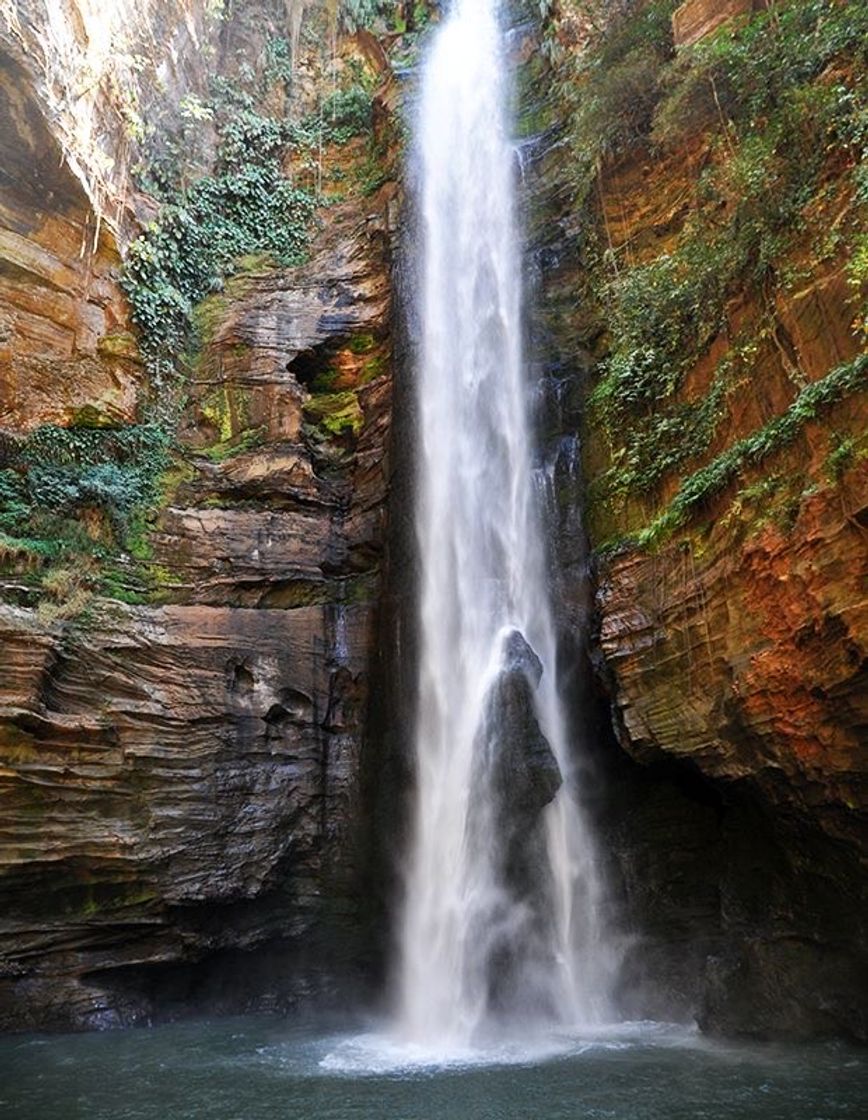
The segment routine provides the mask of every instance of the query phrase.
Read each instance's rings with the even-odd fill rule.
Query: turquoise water
[[[551,1037],[530,1049],[517,1043],[481,1052],[445,1056],[405,1051],[375,1033],[352,1035],[315,1031],[278,1019],[244,1018],[87,1035],[15,1036],[0,1040],[0,1116],[5,1120],[387,1120],[701,1120],[826,1120],[868,1116],[868,1054],[842,1045],[758,1046],[714,1044],[685,1029],[656,1024],[629,1024],[594,1038]]]

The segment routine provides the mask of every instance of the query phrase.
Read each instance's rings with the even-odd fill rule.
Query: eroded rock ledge
[[[788,534],[771,525],[756,533],[738,519],[719,523],[702,543],[684,539],[654,555],[632,554],[614,558],[600,570],[600,640],[615,703],[621,744],[652,776],[680,768],[690,797],[654,794],[637,803],[617,830],[630,894],[646,917],[645,932],[658,947],[628,967],[638,988],[696,991],[701,1025],[720,1033],[868,1035],[860,992],[865,986],[866,902],[864,841],[866,813],[866,605],[860,588],[867,508],[864,475],[851,474],[838,489],[808,497]],[[681,908],[693,916],[683,928],[686,957],[673,975],[663,944],[678,928]],[[637,854],[630,833],[644,835],[651,852]],[[661,851],[666,845],[681,850],[668,869]],[[700,982],[689,980],[689,957]]]
[[[162,575],[164,607],[94,603],[80,620],[47,622],[37,610],[3,607],[0,727],[4,821],[0,837],[4,911],[0,932],[0,1021],[4,1026],[93,1025],[132,1021],[174,1005],[173,987],[202,986],[189,1000],[229,1006],[251,999],[279,1004],[363,966],[366,951],[362,887],[366,842],[360,778],[383,544],[389,402],[389,197],[367,201],[299,276],[262,274],[239,306],[226,299],[209,354],[243,333],[250,353],[268,355],[256,372],[218,361],[223,376],[202,392],[228,394],[241,426],[265,428],[260,447],[215,462],[192,451],[183,479],[152,529],[154,561]],[[328,364],[362,330],[366,359],[347,351],[349,383],[376,349],[376,375],[357,390],[358,432],[318,443],[300,433],[308,390],[288,367],[302,351]],[[189,439],[206,438],[208,418],[193,404]],[[232,958],[227,981],[218,954],[257,947],[256,958]],[[168,968],[207,959],[218,963],[168,978]],[[349,314],[329,310],[336,298],[353,309]]]
[[[351,138],[328,153],[345,198],[331,199],[311,225],[306,263],[289,267],[264,254],[248,258],[196,308],[196,330],[182,359],[185,399],[162,405],[119,282],[122,249],[158,208],[130,182],[132,106],[167,130],[177,121],[179,101],[203,112],[200,159],[214,158],[203,100],[212,68],[236,81],[239,58],[252,57],[259,81],[272,39],[287,31],[285,5],[239,5],[225,17],[197,5],[115,4],[101,22],[87,2],[48,27],[44,10],[23,0],[1,13],[0,106],[4,111],[0,252],[0,456],[46,423],[89,433],[144,429],[145,405],[162,407],[173,447],[135,532],[120,535],[97,509],[81,510],[88,592],[67,603],[64,589],[77,562],[75,551],[57,597],[45,593],[43,546],[0,537],[4,603],[0,610],[0,1028],[103,1027],[206,1008],[275,1007],[367,983],[372,953],[366,893],[370,819],[362,778],[382,581],[392,384],[391,258],[400,201],[389,176],[390,140]],[[293,116],[303,119],[323,80],[318,41],[295,57]],[[385,55],[371,35],[341,42],[357,69],[376,47],[371,81],[384,79]],[[286,79],[274,78],[269,93],[275,114],[289,113]],[[30,466],[3,457],[16,481]],[[378,127],[389,128],[386,101],[376,108]]]

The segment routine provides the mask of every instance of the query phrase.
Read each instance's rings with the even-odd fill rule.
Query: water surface
[[[691,1031],[657,1024],[632,1024],[591,1037],[552,1036],[529,1048],[507,1042],[483,1052],[440,1055],[403,1049],[374,1032],[350,1034],[317,1031],[278,1019],[239,1018],[99,1034],[8,1037],[0,1040],[0,1115],[6,1120],[308,1120],[646,1120],[826,1120],[864,1117],[868,1100],[868,1055],[839,1043],[802,1046],[754,1046],[711,1043]]]

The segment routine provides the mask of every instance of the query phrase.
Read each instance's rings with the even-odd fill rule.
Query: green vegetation
[[[66,428],[50,425],[41,426],[19,441],[7,443],[5,458],[7,466],[0,474],[0,496],[3,500],[0,530],[29,540],[40,535],[29,530],[45,520],[72,519],[85,508],[103,513],[116,539],[123,544],[132,514],[155,497],[157,479],[168,463],[169,438],[158,425],[146,424],[113,429]]]
[[[384,21],[393,14],[396,4],[391,0],[341,0],[340,11],[340,18],[342,26],[351,33],[363,28],[368,28],[380,21]]]
[[[148,602],[172,576],[155,563],[149,535],[172,487],[194,473],[174,439],[191,372],[205,385],[211,378],[205,346],[231,301],[242,296],[254,272],[303,262],[319,208],[337,200],[332,184],[345,179],[354,191],[373,189],[383,180],[384,152],[374,146],[372,94],[378,76],[356,45],[343,61],[339,88],[323,79],[319,103],[301,119],[292,119],[302,98],[293,95],[293,48],[285,37],[270,38],[256,69],[235,57],[232,78],[213,76],[206,95],[185,95],[169,129],[136,117],[134,138],[141,150],[137,184],[160,203],[156,215],[129,249],[121,276],[139,338],[121,331],[100,341],[102,356],[145,356],[150,394],[139,415],[148,422],[119,427],[95,407],[84,407],[69,429],[47,425],[22,438],[0,436],[0,567],[11,593],[63,617],[78,615],[93,595],[102,593],[129,602]],[[264,439],[264,431],[251,416],[246,391],[225,385],[196,399],[205,438],[215,441],[197,454],[215,463],[252,449]],[[318,454],[343,456],[362,426],[362,411],[355,392],[340,392],[337,372],[325,371],[306,412],[305,430]],[[427,17],[427,4],[401,8],[370,0],[359,0],[312,15],[305,48],[321,59],[324,77],[332,37],[319,34],[326,19],[357,27]],[[360,385],[381,371],[375,339],[362,335],[352,341],[352,353],[369,356],[357,378]],[[235,18],[229,6],[220,6],[221,18]]]
[[[164,205],[158,220],[132,245],[124,267],[124,282],[136,322],[143,332],[143,349],[158,356],[178,349],[186,340],[194,304],[217,285],[234,260],[247,253],[269,251],[280,264],[300,262],[307,244],[307,225],[315,207],[311,196],[292,187],[274,166],[250,165],[239,171],[202,179],[174,203]]]
[[[868,231],[860,233],[855,240],[853,253],[847,267],[848,283],[853,291],[854,299],[858,302],[860,319],[860,328],[863,338],[868,338]],[[865,163],[868,165],[868,156]]]
[[[673,503],[640,538],[647,544],[679,523],[738,470],[763,458],[766,439],[785,440],[803,410],[826,402],[812,392],[855,392],[862,381],[833,370],[815,391],[780,338],[779,297],[813,275],[820,261],[842,261],[866,330],[864,222],[856,209],[868,201],[865,155],[868,145],[868,4],[815,0],[782,0],[765,11],[738,19],[692,47],[674,50],[670,26],[675,0],[655,0],[609,21],[587,52],[564,52],[554,31],[565,10],[579,5],[566,0],[555,7],[547,48],[559,112],[566,115],[572,162],[565,174],[580,221],[579,241],[584,269],[583,314],[602,341],[587,422],[609,463],[597,469],[588,498],[610,532],[613,512],[632,526],[650,511],[665,479],[706,458],[735,398],[761,372],[756,365],[775,349],[798,397],[784,415],[690,475]],[[642,243],[614,239],[601,208],[613,166],[665,165],[672,152],[671,191],[685,199],[663,228],[645,231]],[[733,324],[733,300],[752,309],[746,320]],[[685,387],[687,373],[704,370]],[[681,152],[693,153],[680,167],[677,162]]]
[[[859,454],[856,441],[852,438],[844,438],[836,437],[835,446],[827,458],[825,466],[829,481],[835,483],[840,481],[844,473],[856,460]]]
[[[690,516],[707,501],[718,494],[748,469],[761,465],[765,459],[794,440],[809,422],[815,420],[822,411],[854,393],[868,388],[868,355],[862,355],[853,361],[838,367],[822,379],[807,386],[785,412],[754,433],[730,446],[727,450],[683,481],[677,493],[666,509],[645,529],[633,538],[633,543],[646,547],[659,544],[685,523]],[[833,469],[843,470],[852,448],[843,443],[833,454]]]
[[[569,134],[575,159],[572,176],[578,202],[582,204],[588,199],[601,160],[621,153],[648,136],[660,96],[664,65],[673,55],[671,17],[679,0],[653,0],[637,14],[628,19],[617,20],[593,50],[560,57],[556,39],[549,37],[545,47],[556,63],[555,92],[569,125]]]
[[[372,108],[370,92],[361,85],[353,85],[347,89],[336,91],[323,101],[321,113],[324,142],[343,144],[355,136],[362,135],[370,132],[372,125]]]
[[[168,173],[163,168],[159,182],[150,184],[164,201],[158,217],[131,246],[125,262],[122,282],[131,301],[134,319],[142,332],[143,349],[148,357],[158,358],[178,353],[187,343],[194,305],[219,286],[238,260],[248,254],[269,254],[280,264],[297,263],[304,258],[315,200],[309,193],[293,186],[283,175],[282,160],[289,142],[289,123],[259,113],[255,95],[219,77],[212,80],[212,96],[208,103],[199,103],[198,114],[212,120],[217,134],[217,163],[213,173],[184,186],[180,172]]]
[[[390,30],[396,33],[401,34],[421,28],[426,24],[430,16],[431,5],[430,0],[405,0],[401,3],[391,0],[341,0],[339,15],[342,28],[351,33],[361,29],[374,29],[383,32]]]
[[[271,39],[261,80],[242,68],[239,80],[213,77],[207,101],[188,96],[181,107],[183,119],[175,135],[160,138],[161,153],[150,153],[143,168],[143,186],[163,201],[159,214],[130,248],[124,266],[122,282],[131,302],[134,320],[142,332],[142,349],[152,365],[175,358],[188,344],[195,305],[214,290],[251,254],[283,266],[301,263],[307,252],[311,223],[319,199],[317,177],[304,189],[285,176],[286,157],[295,152],[303,171],[326,144],[342,144],[371,130],[371,93],[355,70],[351,86],[331,92],[317,111],[296,122],[264,112],[261,107],[275,83],[288,83],[291,77],[290,51],[286,39]],[[206,121],[216,133],[216,163],[211,173],[188,180],[189,121],[200,130]]]
[[[0,570],[24,576],[33,589],[69,613],[78,613],[104,580],[104,567],[123,553],[141,560],[146,511],[158,501],[162,478],[170,463],[170,438],[155,423],[118,428],[65,428],[48,424],[38,428],[25,437],[4,440],[0,486]]]
[[[372,126],[372,111],[371,92],[364,84],[356,83],[345,89],[336,91],[323,100],[318,109],[298,121],[287,125],[287,137],[290,144],[300,153],[318,153],[325,144],[345,144],[354,137],[369,134]]]
[[[318,429],[322,437],[338,437],[348,434],[356,437],[361,430],[364,418],[356,392],[349,391],[316,394],[304,406],[304,417]]]
[[[666,409],[652,412],[646,417],[636,420],[614,466],[597,477],[591,485],[591,499],[598,500],[620,498],[630,494],[645,494],[654,490],[662,478],[686,462],[701,455],[707,449],[726,414],[727,394],[733,379],[731,361],[725,359],[717,368],[710,390],[696,401],[675,403]]]
[[[205,456],[213,462],[221,462],[250,451],[262,445],[265,438],[265,431],[263,427],[245,429],[235,437],[231,436],[204,450]]]
[[[348,342],[347,347],[353,355],[360,355],[369,353],[376,348],[376,339],[371,333],[361,333],[352,337]]]
[[[658,137],[675,140],[701,122],[716,117],[755,134],[777,129],[782,124],[811,131],[817,127],[842,130],[846,139],[865,140],[865,109],[859,103],[864,92],[847,84],[844,68],[827,74],[823,85],[815,84],[830,64],[850,63],[860,75],[868,58],[868,6],[859,1],[842,5],[831,0],[791,0],[775,5],[745,21],[734,32],[727,28],[680,53],[661,79],[666,96],[656,112],[655,129]]]
[[[731,243],[709,243],[703,236],[687,236],[675,251],[660,256],[648,264],[630,269],[608,281],[606,292],[614,314],[612,351],[606,365],[605,374],[591,398],[605,418],[620,423],[629,415],[670,397],[679,386],[683,373],[722,328],[724,321],[726,283],[734,269],[721,267],[732,252]]]

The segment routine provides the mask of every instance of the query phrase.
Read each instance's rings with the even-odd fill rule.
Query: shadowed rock
[[[550,896],[552,886],[542,811],[557,794],[563,780],[556,758],[537,721],[534,696],[544,670],[538,657],[521,633],[515,629],[503,644],[503,668],[490,689],[478,744],[470,841],[490,853],[492,879],[501,895],[478,930],[487,947],[489,1008],[503,1017],[531,1008],[543,1010],[546,1000],[544,985],[540,984],[548,944],[547,927],[551,913]]]
[[[526,832],[533,824],[537,816],[556,795],[562,780],[558,763],[547,740],[540,730],[535,711],[533,695],[540,682],[543,670],[541,662],[522,634],[515,629],[504,642],[504,667],[491,689],[487,703],[485,752],[488,776],[496,803],[496,812],[505,834]]]

